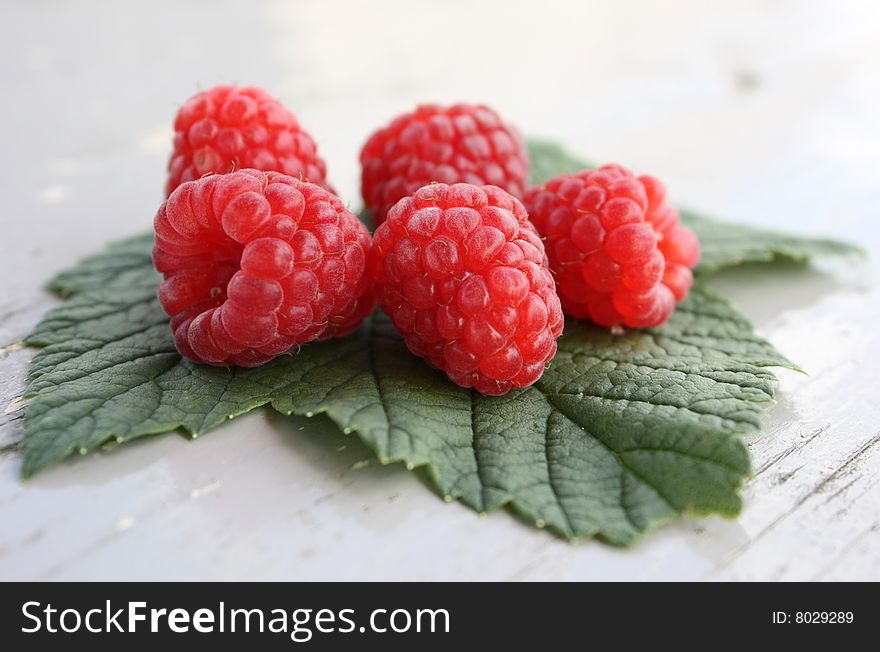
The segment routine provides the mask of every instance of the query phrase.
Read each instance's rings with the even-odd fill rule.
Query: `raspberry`
[[[679,224],[679,215],[667,200],[665,186],[652,176],[637,177],[618,165],[607,165],[601,168],[557,177],[526,193],[525,202],[531,219],[544,239],[565,314],[578,318],[588,318],[601,326],[643,328],[657,326],[668,319],[677,303],[684,299],[692,283],[692,270],[699,258],[699,244],[693,232]]]
[[[420,187],[433,182],[450,184],[462,182],[480,186],[490,184],[500,187],[520,199],[526,187],[528,170],[528,157],[522,137],[515,129],[505,125],[494,111],[486,106],[459,104],[446,108],[434,105],[419,106],[415,111],[398,117],[389,126],[374,133],[364,146],[360,156],[362,167],[362,195],[376,225],[383,223],[389,209],[399,200],[414,193]]]
[[[165,276],[158,293],[161,305],[169,316],[176,346],[181,354],[195,361],[215,365],[257,366],[301,343],[351,332],[372,309],[374,301],[365,267],[371,239],[366,227],[332,193],[318,186],[278,173],[247,169],[224,175],[214,175],[180,185],[163,204],[155,217],[154,265]]]
[[[243,168],[251,168],[267,171],[277,171],[327,187],[325,162],[318,155],[316,145],[311,136],[301,128],[297,120],[284,106],[261,89],[253,87],[218,86],[191,97],[178,111],[174,124],[175,134],[173,150],[169,163],[169,176],[166,187],[166,195],[170,195],[179,184],[202,177],[209,173],[223,173]]]
[[[387,220],[377,229],[368,262],[368,270],[375,280],[380,306],[389,316],[411,351],[446,373],[453,382],[489,395],[503,395],[515,387],[526,387],[537,381],[557,349],[556,340],[563,330],[563,315],[542,244],[519,201],[500,188],[489,186],[430,184],[398,202],[388,214]]]

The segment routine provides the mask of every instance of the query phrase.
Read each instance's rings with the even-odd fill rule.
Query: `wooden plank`
[[[418,8],[437,32],[460,35],[456,49],[412,48],[399,38],[399,25],[415,15],[403,0],[389,0],[381,9],[400,20],[379,22],[375,5],[348,6],[341,22],[337,2],[224,5],[222,20],[206,23],[198,3],[176,2],[174,22],[153,6],[100,5],[102,21],[92,21],[76,6],[18,3],[0,27],[0,53],[10,69],[4,87],[16,101],[0,104],[0,123],[9,124],[0,187],[5,202],[0,227],[0,511],[0,579],[784,579],[880,579],[880,460],[877,370],[880,309],[877,173],[880,47],[874,34],[880,7],[826,1],[777,5],[754,0],[724,5],[686,1],[674,11],[648,0],[615,8],[603,3],[545,3],[541,12],[526,4],[497,15],[487,3]],[[686,520],[656,532],[625,552],[595,542],[572,546],[501,513],[482,519],[457,504],[445,504],[403,467],[378,467],[358,440],[341,437],[321,422],[254,413],[194,442],[170,434],[61,464],[23,485],[18,478],[23,379],[31,352],[18,342],[55,300],[39,289],[48,276],[111,239],[147,228],[161,198],[171,113],[195,88],[229,80],[265,85],[291,106],[316,137],[330,168],[330,178],[352,207],[358,205],[357,149],[371,129],[419,101],[473,99],[491,103],[529,134],[561,138],[591,159],[614,160],[663,176],[676,199],[725,216],[802,232],[833,233],[859,241],[875,258],[857,269],[839,266],[755,268],[724,275],[717,283],[809,376],[783,372],[777,404],[769,409],[768,434],[750,441],[756,472],[744,489],[745,509],[739,520]],[[511,44],[501,49],[479,37],[489,15]],[[157,52],[150,39],[161,30],[164,46]],[[230,41],[242,46],[219,51],[213,46]]]

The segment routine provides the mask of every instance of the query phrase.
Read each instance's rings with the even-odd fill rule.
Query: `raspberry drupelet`
[[[503,123],[495,111],[483,105],[456,104],[452,106],[422,105],[412,112],[399,116],[388,126],[375,132],[368,140],[361,152],[363,199],[376,225],[381,224],[390,208],[397,202],[428,183],[437,182],[449,184],[463,182],[481,186],[487,184],[496,185],[521,200],[527,184],[528,156],[523,139],[517,130]]]
[[[334,194],[316,185],[278,173],[246,169],[223,175],[214,175],[180,185],[162,205],[155,218],[154,265],[165,276],[157,295],[170,320],[177,351],[193,361],[215,365],[257,366],[301,343],[352,332],[372,310],[375,301],[365,267],[371,239],[368,231]]]
[[[278,101],[260,88],[223,85],[197,94],[188,100],[178,111],[174,124],[175,134],[166,187],[166,197],[181,183],[194,180],[210,173],[227,173],[237,169],[250,168],[266,171],[277,171],[318,185],[327,186],[325,162],[318,155],[315,141],[299,124],[295,116]]]
[[[680,224],[678,213],[668,201],[665,186],[652,176],[636,176],[621,166],[607,165],[595,170],[586,170],[576,174],[559,176],[528,192],[524,201],[532,221],[543,238],[565,313],[572,317],[589,319],[601,326],[643,328],[658,326],[669,318],[678,302],[685,298],[693,281],[691,270],[699,260],[699,244],[693,232]]]
[[[489,186],[430,184],[398,202],[389,212],[387,220],[376,230],[367,269],[375,280],[379,303],[403,337],[410,350],[444,372],[459,386],[472,387],[486,395],[503,395],[515,387],[526,387],[537,381],[557,349],[556,340],[563,330],[563,317],[553,278],[546,264],[545,250],[520,201],[498,187]]]

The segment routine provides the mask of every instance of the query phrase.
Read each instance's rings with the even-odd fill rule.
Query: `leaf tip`
[[[34,459],[34,455],[30,454],[28,449],[24,447],[24,454],[20,474],[21,479],[24,481],[31,479],[35,474],[45,466],[45,463]]]

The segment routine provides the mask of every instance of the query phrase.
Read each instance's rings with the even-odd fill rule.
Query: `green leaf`
[[[717,221],[686,210],[679,210],[682,222],[695,231],[700,241],[701,249],[701,259],[696,271],[702,275],[726,268],[748,263],[764,263],[784,261],[803,263],[814,257],[833,256],[864,256],[864,252],[854,245],[833,239],[802,237],[784,233],[760,229],[750,226]]]
[[[758,431],[762,402],[771,401],[773,376],[766,366],[791,364],[752,331],[748,323],[725,302],[699,286],[662,329],[616,336],[585,323],[568,322],[557,356],[538,386],[491,399],[458,387],[408,352],[388,321],[378,314],[353,337],[311,345],[256,369],[225,369],[194,364],[179,357],[155,295],[158,277],[148,263],[149,239],[138,238],[119,243],[56,280],[55,286],[74,297],[46,315],[27,342],[44,348],[34,358],[29,376],[30,403],[25,421],[25,477],[74,452],[87,452],[112,439],[121,442],[181,428],[194,435],[208,431],[229,418],[267,403],[281,412],[311,415],[324,412],[347,432],[357,432],[383,462],[402,461],[412,468],[424,465],[442,494],[485,512],[507,504],[530,521],[572,539],[595,536],[623,545],[651,526],[684,512],[735,514],[741,505],[736,491],[749,469],[748,454],[738,435]],[[114,266],[121,250],[143,262],[120,276],[101,273],[103,261]]]
[[[425,465],[440,492],[484,513],[507,504],[529,521],[572,539],[594,536],[622,545],[650,527],[687,511],[733,515],[741,509],[737,489],[749,470],[749,457],[739,435],[759,430],[762,403],[772,400],[774,375],[764,367],[791,365],[765,341],[754,335],[747,322],[724,301],[699,287],[668,324],[654,332],[634,332],[620,337],[583,323],[569,322],[553,364],[536,386],[494,399],[455,386],[408,354],[386,319],[380,317],[354,337],[360,341],[352,354],[339,359],[340,368],[323,367],[321,379],[308,375],[286,396],[272,400],[277,410],[309,414],[324,411],[345,430],[357,431],[383,462],[403,460],[410,468]],[[302,401],[305,388],[312,399]]]
[[[86,259],[75,266],[59,273],[48,283],[47,288],[63,297],[70,296],[78,292],[91,288],[99,287],[110,281],[119,282],[123,287],[130,275],[139,276],[145,267],[151,266],[151,250],[153,238],[152,233],[145,233],[118,242],[100,254]]]
[[[696,272],[703,274],[746,263],[763,263],[784,260],[804,263],[812,257],[865,255],[862,250],[851,244],[831,239],[804,237],[711,219],[688,210],[679,209],[681,220],[697,234],[701,244],[702,256]],[[531,182],[538,184],[560,174],[571,173],[593,165],[571,154],[557,144],[540,141],[528,141],[531,160]]]
[[[326,414],[346,432],[356,432],[385,463],[399,461],[411,468],[424,466],[440,493],[483,512],[507,505],[525,519],[571,539],[595,536],[623,545],[652,526],[687,512],[735,515],[741,507],[737,489],[749,471],[749,458],[740,436],[760,430],[761,404],[772,400],[774,377],[768,366],[794,366],[752,331],[751,325],[728,304],[699,283],[667,324],[658,329],[616,336],[583,322],[569,321],[556,357],[538,384],[497,399],[459,388],[408,352],[387,319],[377,314],[348,339],[312,344],[253,370],[196,365],[179,357],[155,294],[159,280],[150,263],[150,235],[125,240],[59,274],[49,286],[70,299],[47,314],[27,340],[43,349],[32,359],[27,396],[31,399],[25,419],[23,475],[27,476],[73,453],[178,429],[198,436],[228,419],[265,404],[283,413]],[[533,144],[534,170],[546,177],[584,164],[548,145]],[[719,240],[719,260],[731,261],[742,255]]]

